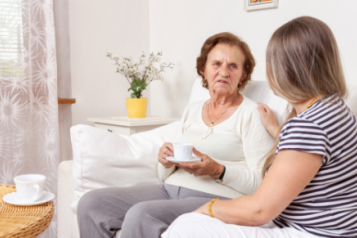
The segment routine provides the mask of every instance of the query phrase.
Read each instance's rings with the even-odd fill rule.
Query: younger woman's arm
[[[292,150],[281,150],[277,155],[273,164],[257,190],[254,194],[227,201],[216,201],[212,206],[212,210],[214,217],[219,219],[227,223],[248,226],[257,226],[262,225],[272,220],[285,210],[288,205],[293,201],[315,176],[321,166],[322,160],[322,155]],[[193,212],[197,212],[209,215],[208,208],[208,203]]]

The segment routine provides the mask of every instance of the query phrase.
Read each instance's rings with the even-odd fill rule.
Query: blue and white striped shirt
[[[357,237],[357,124],[356,119],[353,114],[343,101],[338,96],[334,95],[323,98],[323,99],[316,102],[310,107],[296,117],[289,120],[283,128],[280,134],[280,141],[277,148],[277,152],[281,150],[294,150],[323,155],[322,165],[317,174],[314,178],[306,187],[280,215],[273,222],[280,227],[290,227],[313,234],[317,236],[338,238],[345,237]]]

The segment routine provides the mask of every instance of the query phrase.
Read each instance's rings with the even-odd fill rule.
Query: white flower
[[[17,76],[19,77],[16,77],[8,79],[4,79],[5,82],[6,80],[6,84],[5,88],[10,88],[11,90],[11,94],[13,94],[13,91],[18,92],[20,92],[26,94],[28,93],[29,82],[27,77],[23,77]]]
[[[42,63],[37,62],[38,70],[36,71],[35,78],[36,90],[45,91],[48,89],[50,92],[54,92],[54,90],[57,86],[56,81],[56,65],[55,58],[47,58],[46,60],[41,62]]]
[[[35,124],[40,124],[43,126],[44,124],[49,125],[50,125],[50,121],[49,120],[50,116],[49,112],[51,111],[49,107],[47,102],[48,100],[44,95],[43,97],[39,91],[38,93],[36,93],[31,101],[30,105],[31,111],[31,115],[33,116]]]
[[[9,140],[5,133],[1,133],[0,136],[0,156],[1,158],[5,158],[6,155],[10,149],[9,142]]]
[[[41,142],[39,144],[37,149],[41,159],[47,161],[47,166],[50,167],[55,167],[56,165],[56,158],[57,158],[59,154],[57,141],[58,131],[54,128],[50,129],[47,129],[45,133],[44,137],[40,138]]]
[[[17,122],[19,122],[25,110],[25,102],[22,104],[20,104],[21,98],[19,94],[12,96],[8,95],[10,94],[4,93],[6,94],[0,94],[0,125],[2,125],[8,128],[17,126]]]
[[[158,80],[162,80],[165,78],[158,73],[164,72],[164,69],[171,66],[171,62],[170,64],[164,63],[160,63],[162,64],[156,63],[161,61],[162,51],[155,54],[152,52],[147,60],[144,52],[139,59],[139,63],[133,62],[131,57],[123,57],[120,63],[118,57],[109,53],[107,54],[111,59],[115,61],[116,71],[117,72],[123,75],[127,78],[129,82],[138,79],[145,81],[148,85],[151,81]]]
[[[147,83],[149,83],[153,77],[152,75],[149,75],[146,80]]]
[[[13,165],[17,167],[21,166],[26,159],[25,155],[24,157],[23,147],[22,147],[14,153],[12,161],[15,164]]]
[[[2,171],[0,174],[0,180],[2,184],[7,184],[12,185],[10,184],[14,185],[14,183],[13,178],[19,175],[20,169],[21,168],[11,166],[10,164],[7,164],[4,160],[2,166],[3,167]]]

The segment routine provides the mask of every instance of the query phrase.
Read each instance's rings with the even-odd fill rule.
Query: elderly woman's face
[[[221,94],[232,94],[237,93],[237,87],[240,82],[243,81],[243,77],[245,77],[244,66],[245,57],[241,49],[235,46],[231,46],[227,44],[218,44],[208,53],[207,61],[203,72],[205,77],[208,81],[209,90]]]

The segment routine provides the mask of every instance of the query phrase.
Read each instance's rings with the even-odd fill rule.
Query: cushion
[[[107,131],[86,125],[76,125],[71,128],[71,137],[73,152],[73,179],[74,201],[71,205],[72,210],[76,212],[77,204],[81,196],[87,192],[95,189],[107,187],[127,187],[141,185],[148,185],[160,183],[157,173],[157,157],[159,149],[163,143],[172,141],[176,135],[180,124],[178,121],[149,131],[135,134],[131,136],[127,136],[111,133]]]
[[[196,79],[192,87],[192,88],[189,100],[189,104],[194,103],[192,102],[200,101],[206,99],[207,101],[210,97],[208,89],[204,88],[202,85],[201,81],[201,77],[197,78]]]
[[[274,113],[276,115],[279,126],[281,126],[283,123],[285,116],[288,103],[286,100],[276,96],[270,88],[267,81],[251,81],[249,85],[247,85],[245,89],[242,93],[242,94],[246,96],[252,100],[258,103],[263,103],[269,106],[269,107]]]

